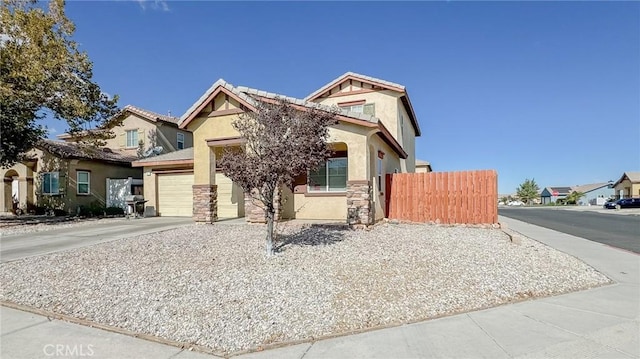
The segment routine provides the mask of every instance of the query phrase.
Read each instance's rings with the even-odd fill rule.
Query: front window
[[[86,171],[78,171],[77,174],[77,194],[90,194],[90,172]]]
[[[137,147],[138,145],[138,131],[136,130],[127,130],[126,133],[126,147]]]
[[[347,157],[341,158],[333,158],[328,160],[325,164],[321,166],[315,171],[309,173],[309,192],[342,192],[346,191],[347,173]]]
[[[177,149],[184,149],[184,134],[179,132],[178,134],[177,132]]]
[[[42,194],[47,195],[55,195],[59,194],[59,172],[46,172],[42,173],[42,177],[41,190]]]

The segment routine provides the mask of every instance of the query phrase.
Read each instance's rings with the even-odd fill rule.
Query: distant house
[[[613,188],[615,193],[615,197],[619,199],[621,198],[625,198],[640,197],[640,172],[624,172],[620,179],[613,184]]]
[[[430,162],[417,159],[416,158],[415,165],[415,172],[417,173],[421,173],[432,172],[432,168]]]
[[[584,197],[579,200],[578,204],[603,205],[607,199],[611,198],[614,194],[613,186],[613,182],[604,182],[600,183],[596,183],[577,186],[572,187],[572,191],[580,192],[584,193]]]
[[[545,187],[542,191],[540,195],[541,203],[543,205],[557,202],[559,199],[563,199],[567,197],[572,191],[572,187]]]

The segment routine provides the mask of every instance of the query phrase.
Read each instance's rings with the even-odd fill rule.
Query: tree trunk
[[[274,253],[273,238],[274,216],[275,212],[273,207],[269,206],[266,210],[267,229],[266,244],[266,255],[271,257]]]

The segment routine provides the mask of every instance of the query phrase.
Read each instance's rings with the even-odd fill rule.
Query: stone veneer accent
[[[245,191],[245,217],[247,222],[252,223],[266,223],[265,213],[262,208],[262,204],[260,201],[253,199],[249,193]],[[275,213],[274,220],[277,221],[281,220],[281,214],[282,208],[281,203],[281,190],[278,190],[274,197],[274,201]]]
[[[193,218],[195,222],[212,223],[217,221],[217,185],[210,185],[193,185]]]
[[[372,189],[370,181],[364,180],[356,180],[352,181],[347,181],[347,221],[349,225],[362,225],[366,226],[374,224],[374,215],[371,200],[371,195]]]

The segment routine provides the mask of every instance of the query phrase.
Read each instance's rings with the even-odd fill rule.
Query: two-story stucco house
[[[349,72],[326,84],[302,100],[242,86],[236,87],[221,79],[215,82],[181,117],[178,127],[193,133],[193,148],[134,162],[134,166],[144,168],[144,194],[147,201],[147,215],[180,216],[192,216],[196,222],[211,222],[221,218],[246,217],[250,222],[263,220],[245,197],[243,190],[224,175],[216,165],[225,146],[241,146],[243,141],[231,124],[242,113],[255,110],[259,102],[273,102],[278,98],[285,98],[300,110],[312,107],[329,110],[331,106],[339,106],[338,124],[329,129],[330,142],[335,154],[320,170],[309,174],[313,181],[304,176],[298,179],[293,191],[283,188],[281,218],[340,220],[345,221],[349,217],[352,223],[370,224],[385,216],[385,177],[387,173],[415,171],[415,137],[420,135],[420,128],[405,87],[391,82]]]
[[[112,129],[115,137],[106,141],[106,146],[98,149],[80,145],[72,136],[65,134],[58,136],[62,141],[43,140],[27,154],[26,159],[9,168],[0,170],[3,177],[3,188],[0,192],[0,212],[15,212],[17,208],[24,211],[35,206],[40,206],[75,213],[79,206],[88,206],[96,202],[99,206],[123,205],[124,197],[110,203],[109,199],[135,192],[136,187],[142,187],[142,172],[140,168],[132,167],[131,163],[137,159],[138,150],[151,154],[175,151],[193,146],[192,133],[178,128],[178,118],[158,114],[132,106],[126,106],[116,116],[121,117],[122,125]],[[115,189],[108,184],[119,181],[130,186],[124,192],[119,188],[117,194],[109,193]]]

